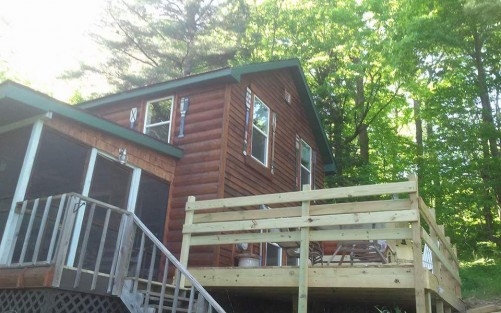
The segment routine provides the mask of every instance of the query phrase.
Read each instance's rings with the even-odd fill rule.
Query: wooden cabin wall
[[[130,128],[130,112],[132,108],[137,108],[137,123],[134,129],[140,132],[143,132],[145,113],[146,115],[146,101],[139,99],[135,99],[117,103],[116,104],[100,106],[93,108],[88,109],[88,111],[102,118],[107,120],[112,121],[126,128]],[[147,100],[153,100],[152,98]]]
[[[179,100],[186,96],[189,100],[189,107],[185,120],[184,137],[179,138],[180,113],[176,109],[173,121],[173,144],[183,150],[184,155],[177,163],[174,182],[171,187],[171,195],[164,241],[171,252],[178,256],[180,252],[182,239],[182,230],[185,220],[185,207],[188,196],[194,196],[199,200],[213,199],[222,197],[222,190],[220,181],[223,174],[222,157],[223,146],[222,137],[223,122],[225,114],[226,84],[221,84],[203,88],[195,88],[181,92],[176,95],[176,107],[179,107]],[[214,265],[219,247],[200,247],[192,248],[190,252],[190,266]]]
[[[184,150],[183,157],[177,161],[170,190],[169,203],[163,240],[169,250],[178,256],[180,252],[182,240],[182,229],[185,219],[185,207],[188,196],[194,196],[200,200],[258,194],[265,194],[298,190],[296,179],[296,134],[305,140],[311,147],[316,159],[313,177],[315,188],[323,188],[323,163],[304,108],[288,69],[277,71],[245,75],[240,83],[227,84],[219,83],[179,90],[174,94],[175,98],[171,134],[171,144]],[[273,112],[277,113],[277,128],[274,140],[274,173],[248,156],[243,155],[245,112],[245,95],[248,86]],[[91,109],[94,114],[113,121],[128,128],[130,109],[137,106],[139,115],[136,130],[141,131],[143,126],[146,101],[159,98],[139,99]],[[190,250],[190,266],[204,266],[235,265],[233,244],[223,247],[197,247]],[[179,137],[180,114],[179,104],[182,97],[189,97],[189,108],[185,119],[184,138]],[[287,103],[284,98],[285,89],[291,94],[291,103]]]
[[[295,143],[297,134],[308,143],[316,155],[315,171],[314,175],[316,188],[323,188],[323,163],[312,131],[309,125],[304,107],[301,103],[293,82],[286,70],[270,72],[265,75],[250,75],[243,77],[241,85],[235,85],[232,91],[230,117],[228,137],[228,151],[226,163],[227,168],[225,184],[225,197],[282,192],[298,190],[296,183],[296,166]],[[274,174],[271,174],[270,168],[247,160],[252,157],[243,155],[244,130],[245,118],[245,95],[247,86],[273,111],[277,113],[277,123],[274,158],[275,163]],[[289,105],[283,97],[285,88],[292,96],[292,101]]]
[[[244,76],[241,84],[232,87],[228,137],[228,152],[226,156],[226,169],[224,187],[224,197],[230,197],[284,192],[298,190],[296,179],[296,134],[305,140],[311,147],[316,156],[316,161],[314,173],[315,188],[322,188],[324,179],[323,164],[315,139],[313,132],[306,117],[306,112],[290,75],[287,70],[268,72],[265,76],[256,74]],[[243,152],[245,119],[245,94],[248,86],[272,111],[277,113],[277,126],[276,130],[274,160],[275,166],[273,175],[270,169],[263,166],[249,156],[244,156]],[[219,266],[234,265],[233,252],[233,246],[221,251],[221,258]],[[284,100],[284,90],[288,91],[291,95],[292,100],[290,104]],[[272,136],[270,132],[270,141]]]
[[[56,117],[44,123],[48,126],[89,146],[94,147],[110,155],[118,156],[118,151],[120,147],[127,147],[128,163],[138,167],[156,176],[169,182],[172,182],[174,178],[174,171],[176,167],[176,159],[124,140],[104,133],[78,123],[61,118]]]

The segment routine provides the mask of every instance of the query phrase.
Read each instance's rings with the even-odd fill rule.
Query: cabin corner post
[[[14,250],[15,242],[13,241],[16,236],[16,228],[20,217],[15,210],[17,203],[23,201],[25,197],[35,160],[43,129],[44,123],[43,119],[37,119],[33,124],[23,161],[16,187],[12,200],[11,207],[7,219],[3,235],[0,239],[0,264],[6,264],[11,261]]]
[[[308,313],[308,306],[307,308],[308,301],[308,286],[309,282],[308,273],[309,246],[310,238],[310,229],[307,224],[310,219],[310,200],[302,201],[302,213],[301,215],[305,224],[301,229],[300,257],[299,264],[299,271],[298,294],[298,298],[297,313]],[[310,191],[310,186],[305,184],[303,187],[303,191]]]
[[[181,248],[180,257],[180,262],[184,268],[188,269],[188,261],[191,242],[191,233],[186,232],[183,230],[182,244]],[[194,211],[191,207],[190,209],[190,204],[195,202],[196,198],[193,196],[189,196],[186,203],[185,212],[185,223],[183,228],[189,225],[193,225]],[[185,277],[183,276],[180,280],[180,287],[184,289],[185,283]],[[180,271],[176,271],[176,275],[180,275]]]
[[[431,311],[426,300],[425,281],[425,276],[426,274],[422,262],[422,238],[420,220],[418,185],[417,175],[409,175],[409,181],[414,182],[415,186],[413,191],[409,193],[411,204],[411,209],[416,210],[417,221],[411,223],[412,229],[413,254],[414,266],[414,286],[415,292],[416,312],[431,313]]]

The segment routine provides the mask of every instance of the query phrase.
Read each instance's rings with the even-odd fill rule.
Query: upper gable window
[[[311,146],[306,143],[302,138],[296,137],[296,154],[298,158],[298,163],[297,165],[299,169],[299,176],[298,178],[300,191],[304,185],[312,185],[312,167],[313,162]]]
[[[259,97],[253,96],[253,121],[252,134],[251,155],[260,162],[266,166],[267,166],[268,162],[268,147],[270,123],[270,110]]]
[[[172,114],[173,105],[174,101],[173,97],[168,97],[166,98],[158,99],[150,101],[147,103],[144,133],[160,140],[168,143],[170,141],[170,137]]]

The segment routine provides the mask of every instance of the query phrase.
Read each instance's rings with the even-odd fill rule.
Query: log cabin
[[[343,254],[340,234],[350,234],[366,243],[381,239],[413,243],[410,265],[382,268],[388,276],[401,275],[402,284],[368,283],[371,288],[399,290],[421,312],[431,312],[431,305],[462,312],[456,254],[429,209],[419,202],[414,182],[388,186],[384,193],[376,185],[369,193],[352,189],[348,195],[370,196],[403,193],[410,199],[364,205],[350,209],[327,206],[336,202],[336,190],[324,188],[324,177],[335,173],[334,159],[298,60],[292,59],[220,69],[114,94],[72,106],[9,80],[0,86],[0,305],[7,310],[53,312],[88,311],[129,312],[224,312],[224,308],[210,295],[230,288],[245,293],[267,283],[254,277],[260,274],[266,280],[289,271],[289,279],[268,286],[281,296],[287,295],[293,312],[308,312],[308,272],[321,266],[311,277],[333,277],[325,273],[331,262],[342,265],[346,254],[367,266],[368,260],[355,253],[354,245]],[[444,270],[443,284],[431,284],[421,262],[420,209],[424,212],[434,232],[423,240],[433,249],[435,266]],[[335,214],[350,214],[350,226],[369,225],[376,207],[381,211],[380,224],[392,224],[384,229],[345,230],[337,221]],[[321,279],[311,290],[320,290],[347,289]],[[297,220],[305,216],[311,223],[318,214],[327,223],[306,224]],[[209,274],[219,269],[219,276],[236,278],[223,283]],[[251,272],[258,268],[270,268],[273,274]],[[352,285],[343,298],[357,293]],[[386,252],[376,251],[387,264]],[[260,298],[270,291],[263,287]]]

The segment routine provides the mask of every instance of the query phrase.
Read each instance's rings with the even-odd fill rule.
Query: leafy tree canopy
[[[105,76],[108,82],[119,90],[141,86],[187,75],[227,65],[234,56],[246,23],[248,12],[246,4],[241,0],[237,1],[231,0],[126,0],[114,1],[108,0],[107,5],[107,14],[99,33],[93,35],[96,41],[104,50],[107,56],[104,63],[95,65],[83,64],[79,70],[68,74],[69,77],[80,77],[88,73],[97,73]]]

